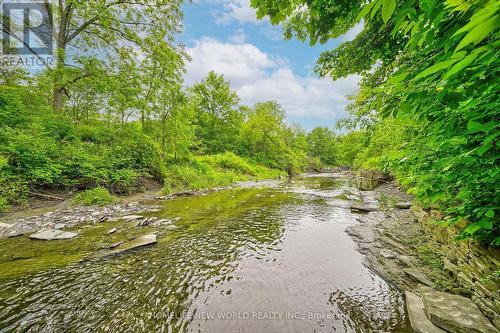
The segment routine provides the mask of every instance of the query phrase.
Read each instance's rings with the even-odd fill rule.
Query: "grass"
[[[232,153],[228,152],[222,154],[202,156],[195,157],[187,161],[178,162],[167,165],[164,192],[169,193],[177,191],[196,190],[218,187],[229,185],[238,181],[251,180],[258,180],[276,178],[285,175],[285,172],[258,165],[236,155]]]
[[[110,194],[108,190],[104,188],[99,187],[97,188],[91,189],[77,194],[73,199],[73,203],[88,206],[94,205],[103,206],[110,204],[116,201],[116,198]]]

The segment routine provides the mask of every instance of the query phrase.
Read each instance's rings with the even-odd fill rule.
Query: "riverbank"
[[[56,229],[60,230],[74,227],[80,224],[93,224],[102,223],[108,221],[114,221],[124,216],[134,214],[144,214],[156,211],[159,207],[162,201],[184,196],[191,196],[204,195],[213,192],[235,187],[241,187],[246,188],[264,185],[268,185],[280,181],[277,179],[270,179],[268,180],[251,180],[235,182],[226,186],[209,188],[204,189],[175,192],[165,195],[162,189],[152,190],[121,197],[119,203],[112,204],[101,207],[94,205],[90,206],[74,205],[70,197],[63,202],[55,204],[51,201],[47,201],[43,204],[39,203],[39,207],[35,209],[22,212],[18,211],[3,215],[0,220],[0,238],[9,238],[16,237],[46,229]]]
[[[397,189],[394,184],[384,184],[374,190],[361,192],[365,206],[377,206],[379,210],[361,215],[356,219],[359,223],[345,230],[358,243],[358,251],[365,255],[365,265],[382,277],[404,291],[415,293],[422,285],[452,294],[462,295],[472,300],[489,319],[499,328],[500,324],[500,299],[498,292],[500,285],[500,251],[496,249],[486,249],[471,241],[456,242],[452,240],[453,231],[439,226],[435,223],[443,218],[439,211],[426,212],[417,206],[408,206],[403,209],[398,209],[394,203],[413,199]]]

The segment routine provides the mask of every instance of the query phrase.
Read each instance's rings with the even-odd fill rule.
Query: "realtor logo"
[[[52,8],[48,1],[30,0],[22,0],[20,1],[8,0],[1,1],[3,37],[2,44],[2,50],[4,55],[29,55],[44,56],[53,54],[53,35]]]

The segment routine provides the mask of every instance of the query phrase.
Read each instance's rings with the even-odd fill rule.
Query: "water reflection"
[[[344,181],[328,178],[308,178],[295,181],[281,189],[251,189],[230,190],[199,197],[185,198],[166,202],[163,211],[152,214],[177,220],[178,230],[161,239],[156,246],[116,257],[87,261],[5,282],[2,295],[10,295],[0,300],[0,330],[26,332],[183,332],[190,331],[213,332],[381,332],[403,332],[408,331],[400,294],[361,265],[361,256],[354,251],[354,244],[343,231],[354,220],[349,211],[329,204],[324,194],[343,191]],[[231,312],[233,317],[223,317]]]

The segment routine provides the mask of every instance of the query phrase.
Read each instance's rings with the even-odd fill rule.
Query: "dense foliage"
[[[362,75],[361,90],[350,106],[355,125],[365,127],[370,141],[368,149],[358,156],[357,166],[385,168],[391,171],[426,205],[444,209],[448,215],[447,223],[453,224],[465,219],[470,223],[460,232],[459,238],[473,237],[500,247],[500,208],[498,186],[500,179],[498,140],[499,131],[498,78],[499,60],[498,37],[500,1],[496,0],[384,0],[362,1],[299,0],[295,1],[251,0],[261,16],[269,15],[274,24],[284,23],[286,36],[290,37],[294,32],[299,39],[308,39],[313,43],[340,36],[362,20],[363,30],[355,39],[321,55],[316,67],[318,73],[335,79],[357,73]]]
[[[107,191],[120,194],[140,190],[154,183],[164,183],[165,192],[223,186],[239,180],[273,178],[304,170],[307,166],[305,132],[296,126],[290,127],[285,123],[284,110],[275,102],[260,103],[251,108],[240,106],[236,95],[222,76],[212,73],[205,79],[184,91],[178,86],[169,87],[166,81],[161,88],[176,92],[159,105],[163,110],[160,117],[147,106],[139,113],[137,104],[126,109],[109,107],[103,112],[102,106],[90,107],[86,103],[81,112],[76,102],[64,108],[65,113],[55,112],[45,94],[44,74],[34,78],[33,83],[20,85],[14,84],[0,86],[0,210],[6,210],[10,204],[22,204],[31,193],[50,191],[89,190],[77,195],[74,202],[86,204],[103,204],[111,201]],[[99,94],[99,90],[88,86],[88,94]],[[131,116],[127,121],[121,117],[124,113]]]

